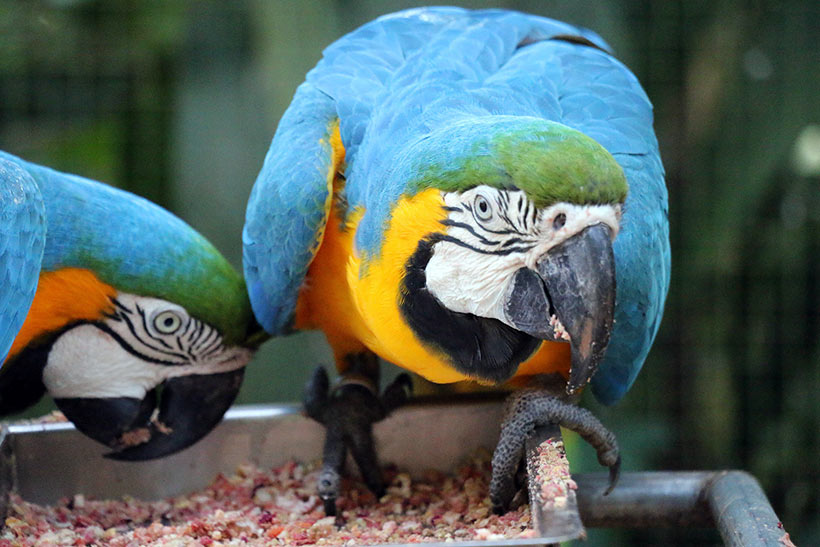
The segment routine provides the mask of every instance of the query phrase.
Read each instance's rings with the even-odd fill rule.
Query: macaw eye
[[[182,319],[177,312],[168,310],[160,313],[153,319],[153,325],[158,332],[164,334],[171,334],[177,331],[182,324]]]
[[[554,217],[553,222],[553,229],[557,231],[564,227],[567,219],[566,214],[560,213]]]
[[[493,215],[492,207],[489,200],[485,196],[478,194],[474,201],[474,211],[477,218],[482,221],[487,221],[491,219]]]

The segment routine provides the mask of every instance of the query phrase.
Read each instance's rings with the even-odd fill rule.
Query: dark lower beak
[[[517,272],[505,303],[505,314],[512,326],[537,338],[554,341],[569,341],[572,349],[570,376],[567,390],[571,395],[589,382],[604,355],[612,329],[615,300],[615,268],[610,229],[601,223],[587,228],[552,249],[537,262],[537,272],[525,268]],[[564,327],[563,334],[555,319]]]
[[[203,437],[215,427],[238,394],[244,373],[244,367],[230,372],[205,375],[190,375],[168,379],[162,385],[159,395],[159,407],[156,413],[157,390],[153,390],[142,400],[131,398],[88,398],[56,399],[57,406],[82,433],[114,449],[107,457],[114,459],[132,461],[153,459],[169,455],[188,447]]]

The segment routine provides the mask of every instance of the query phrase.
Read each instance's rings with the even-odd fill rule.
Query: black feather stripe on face
[[[492,255],[506,255],[518,252],[526,252],[532,249],[534,245],[515,247],[510,247],[492,250],[481,249],[450,235],[442,235],[436,240],[441,241],[448,241],[460,246],[481,254]],[[493,244],[502,244],[503,248],[506,242],[497,242]]]
[[[519,365],[534,353],[540,345],[541,341],[508,326],[497,320],[448,310],[426,289],[425,269],[432,255],[432,245],[448,237],[441,234],[437,234],[422,240],[406,265],[400,291],[399,305],[402,315],[415,334],[422,342],[435,348],[447,356],[452,366],[466,376],[497,383],[505,382],[515,373]]]
[[[105,321],[98,323],[97,327],[110,335],[125,351],[149,363],[171,366],[188,365],[217,357],[226,350],[223,338],[218,331],[209,325],[188,316],[184,312],[167,309],[163,313],[171,312],[179,314],[180,322],[176,331],[162,333],[153,328],[150,319],[156,312],[137,302],[127,302],[122,299],[114,299],[115,310]]]
[[[437,241],[447,241],[481,254],[490,255],[508,255],[514,253],[525,253],[531,250],[537,242],[530,230],[529,223],[534,225],[537,210],[520,190],[493,190],[491,197],[494,204],[492,211],[495,218],[501,221],[501,226],[492,226],[478,218],[466,200],[460,206],[444,205],[443,209],[448,212],[448,217],[439,222],[450,229],[446,234],[437,234]],[[470,211],[469,215],[463,213]]]

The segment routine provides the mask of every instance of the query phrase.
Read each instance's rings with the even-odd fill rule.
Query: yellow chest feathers
[[[298,302],[295,328],[318,328],[324,331],[335,353],[338,365],[343,366],[343,357],[349,353],[369,349],[388,361],[414,372],[435,383],[451,383],[469,378],[450,365],[447,356],[419,339],[403,317],[400,304],[402,282],[409,259],[417,249],[421,239],[442,230],[441,222],[446,216],[440,191],[428,190],[411,197],[401,199],[394,208],[380,255],[364,265],[354,250],[353,240],[362,212],[357,211],[350,215],[346,225],[342,226],[337,216],[331,212],[321,245],[311,265]],[[545,342],[537,352],[519,367],[516,376],[553,372],[566,373],[569,367],[569,345]]]

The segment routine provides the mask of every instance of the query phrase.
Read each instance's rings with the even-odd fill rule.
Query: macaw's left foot
[[[374,447],[372,425],[386,417],[390,412],[405,402],[411,390],[411,378],[406,374],[400,374],[386,389],[380,397],[375,382],[360,374],[343,374],[336,385],[330,387],[327,374],[323,367],[317,367],[305,390],[304,403],[308,415],[325,426],[326,430],[322,469],[319,476],[318,489],[327,515],[336,516],[336,500],[339,494],[341,477],[348,449],[352,455],[368,488],[379,498],[385,494],[384,483]]]
[[[515,476],[524,455],[524,449],[526,440],[536,427],[550,423],[557,424],[579,434],[596,449],[599,463],[609,468],[610,474],[610,484],[605,494],[609,493],[617,482],[620,469],[620,457],[617,442],[613,433],[606,429],[603,425],[591,412],[559,398],[552,392],[535,389],[529,389],[513,393],[508,401],[507,413],[503,422],[499,441],[494,453],[492,463],[492,476],[490,486],[490,498],[495,513],[502,514],[510,509],[510,504],[517,490]]]

